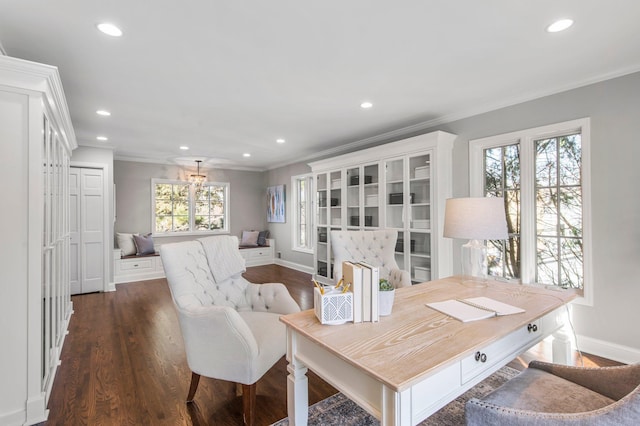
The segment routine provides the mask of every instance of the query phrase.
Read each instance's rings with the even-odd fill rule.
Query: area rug
[[[309,407],[308,426],[378,426],[380,422],[342,394],[338,393]],[[473,397],[480,398],[497,388],[511,378],[516,376],[520,371],[509,367],[504,367],[460,396],[424,421],[418,425],[423,426],[457,426],[465,424],[464,409],[465,403]],[[272,426],[289,426],[289,421],[285,418],[273,424]]]

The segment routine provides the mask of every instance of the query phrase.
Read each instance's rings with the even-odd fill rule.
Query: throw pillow
[[[127,233],[117,233],[117,242],[121,252],[121,256],[127,256],[136,254],[136,247],[133,236],[135,234]]]
[[[136,255],[146,255],[155,253],[154,243],[150,233],[145,235],[133,235],[134,242],[137,250]]]
[[[269,236],[269,231],[267,230],[265,231],[260,231],[258,237],[257,242],[258,246],[267,246],[268,242],[267,243],[267,239]]]
[[[258,245],[258,241],[259,231],[243,231],[240,246],[247,247],[255,247]]]

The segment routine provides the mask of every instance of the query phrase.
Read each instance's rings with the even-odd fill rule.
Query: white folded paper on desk
[[[474,321],[498,316],[515,314],[525,312],[525,310],[487,297],[477,297],[475,298],[461,299],[457,300],[453,299],[440,302],[427,303],[426,306],[431,308],[464,322]]]

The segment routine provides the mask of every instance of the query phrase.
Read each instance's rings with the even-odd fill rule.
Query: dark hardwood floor
[[[43,424],[51,425],[242,425],[242,399],[236,386],[232,383],[202,377],[193,404],[185,404],[191,374],[186,361],[180,329],[167,284],[164,279],[118,285],[116,292],[72,296],[74,309],[49,403],[49,420]],[[268,425],[286,416],[286,362],[283,357],[257,384],[257,425]],[[275,265],[249,268],[244,277],[253,282],[283,282],[302,309],[310,309],[313,305],[312,285],[308,274]],[[309,403],[313,404],[333,394],[337,391],[309,371]],[[540,344],[511,363],[514,368],[523,369],[531,359],[549,360],[552,355],[550,345]],[[618,365],[612,361],[585,354],[584,365]]]

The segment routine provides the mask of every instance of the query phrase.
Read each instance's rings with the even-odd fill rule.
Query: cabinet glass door
[[[330,225],[335,226],[342,226],[342,174],[340,170],[329,174],[330,181],[329,202],[329,207]]]
[[[316,175],[316,202],[317,208],[316,227],[317,231],[316,240],[316,267],[317,275],[323,277],[328,277],[328,241],[329,195],[328,178],[326,173]]]
[[[364,214],[364,226],[365,228],[369,227],[376,228],[380,226],[379,202],[379,168],[378,164],[371,164],[363,167],[363,178],[361,182],[363,186]]]
[[[361,213],[360,208],[361,178],[360,167],[354,167],[356,168],[347,169],[347,194],[346,198],[347,210],[347,228],[358,228],[361,224],[360,219]]]
[[[417,282],[431,281],[431,242],[432,238],[431,229],[432,206],[431,165],[431,158],[430,153],[418,156],[410,157],[408,161],[409,173],[409,200],[410,256],[410,270],[412,281]]]
[[[404,228],[404,200],[405,196],[404,185],[404,159],[399,159],[385,162],[385,188],[386,222],[385,226],[388,228]]]
[[[410,207],[410,227],[413,229],[419,229],[430,230],[431,226],[431,190],[430,167],[430,154],[409,158],[409,172],[410,192],[409,197]]]

